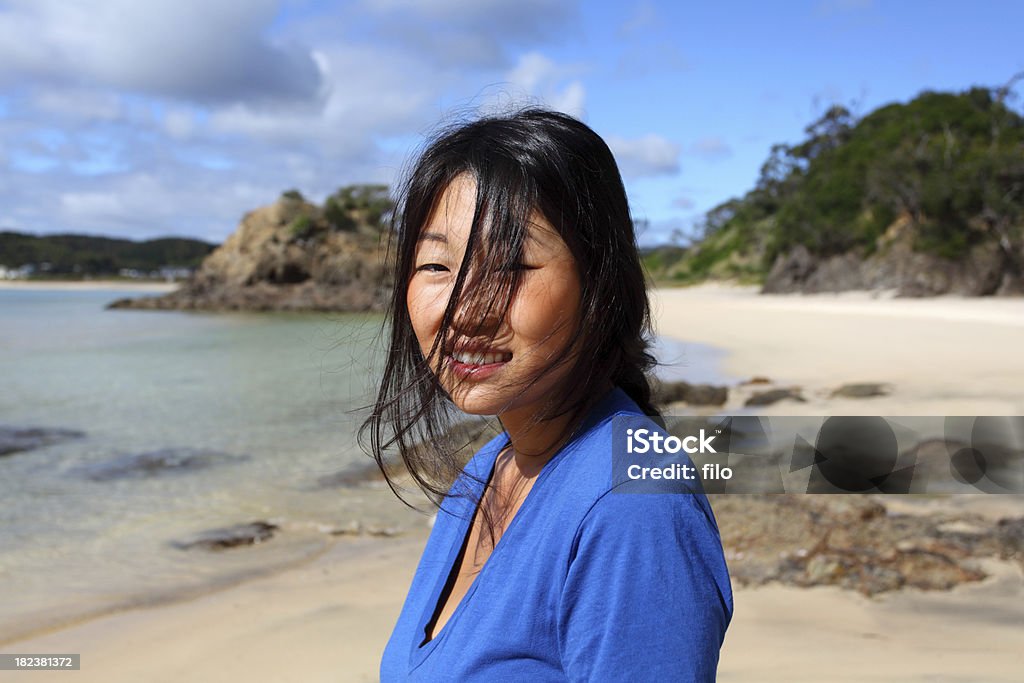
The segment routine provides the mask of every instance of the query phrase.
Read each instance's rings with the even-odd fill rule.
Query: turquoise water
[[[134,293],[110,291],[0,290],[0,426],[76,429],[86,436],[0,459],[0,641],[55,620],[105,607],[178,592],[298,560],[322,549],[329,537],[323,530],[355,522],[381,527],[425,524],[425,517],[408,512],[380,487],[352,489],[318,486],[318,480],[356,462],[370,462],[355,443],[355,431],[369,397],[380,347],[380,316],[308,314],[228,314],[103,310],[108,301]],[[81,466],[160,449],[214,450],[210,468],[98,482],[83,476]],[[169,544],[208,529],[258,520],[279,524],[283,530],[269,543],[222,553],[178,550]]]
[[[175,596],[254,572],[269,571],[317,554],[333,538],[325,531],[359,522],[364,528],[425,526],[428,517],[406,510],[383,485],[355,488],[323,487],[318,480],[354,464],[371,462],[356,445],[355,432],[372,397],[382,360],[379,316],[350,314],[210,313],[104,310],[115,298],[143,294],[122,291],[0,290],[0,426],[62,428],[84,431],[84,437],[0,458],[0,643],[41,627],[106,609]],[[98,481],[83,476],[83,467],[161,449],[212,450],[211,466],[193,471]],[[270,542],[223,552],[184,551],[170,545],[208,529],[259,520],[275,523],[282,528]],[[658,371],[665,378],[716,382],[717,352],[706,347],[661,340],[656,355],[674,365]]]

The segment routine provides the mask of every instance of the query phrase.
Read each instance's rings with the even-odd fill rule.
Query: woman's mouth
[[[499,352],[495,353],[479,353],[457,352],[449,356],[449,365],[456,376],[465,379],[474,379],[478,380],[486,378],[501,368],[512,359],[512,354]]]

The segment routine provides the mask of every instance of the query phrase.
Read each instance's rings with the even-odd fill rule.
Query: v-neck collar
[[[497,542],[490,555],[442,628],[427,642],[420,645],[426,635],[426,627],[437,610],[440,596],[453,571],[461,549],[467,542],[470,529],[484,484],[477,477],[469,477],[467,485],[472,498],[463,498],[453,512],[458,513],[458,521],[443,569],[438,575],[429,598],[424,606],[411,641],[409,668],[410,673],[419,667],[451,630],[467,607],[493,563],[500,560],[502,549],[507,545],[506,538],[517,529],[519,520],[529,514],[532,502],[543,493],[543,483],[567,453],[578,443],[580,438],[601,421],[617,412],[625,411],[636,412],[636,403],[619,387],[614,385],[591,409],[574,438],[568,441],[543,466],[528,494]],[[485,481],[489,483],[493,478],[497,457],[511,441],[507,432],[503,432],[490,441],[491,451],[482,455],[478,470],[490,473]]]
[[[444,566],[446,570],[439,572],[433,589],[423,609],[411,642],[410,671],[418,667],[446,635],[475,592],[484,574],[503,545],[502,541],[513,527],[530,497],[529,493],[520,509],[510,522],[477,575],[442,628],[426,643],[420,644],[426,636],[426,628],[437,609],[441,594],[453,571],[461,549],[467,542],[478,501],[485,484],[474,478],[468,478],[469,498],[464,498],[453,512],[457,515],[457,524]],[[508,434],[503,432],[490,443],[498,445],[491,450],[482,461],[480,469],[489,472],[487,483],[493,478],[497,457],[510,441]],[[542,471],[533,487],[539,483]]]

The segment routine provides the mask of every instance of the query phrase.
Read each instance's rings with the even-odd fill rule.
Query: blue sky
[[[924,89],[960,91],[974,85],[999,86],[1024,69],[1024,50],[1015,47],[1024,18],[1024,1],[982,0],[978,3],[904,0],[795,0],[784,2],[566,2],[558,0],[358,0],[351,2],[296,0],[13,0],[0,2],[0,228],[37,233],[71,232],[141,238],[176,235],[222,242],[244,213],[295,187],[317,202],[344,183],[392,181],[427,131],[457,116],[528,102],[544,104],[580,116],[608,141],[621,165],[635,217],[649,221],[640,243],[663,243],[677,230],[687,231],[706,210],[751,188],[772,143],[799,141],[805,126],[835,102],[862,115],[885,103],[907,101]],[[1024,83],[1018,83],[1014,107],[1023,108]]]

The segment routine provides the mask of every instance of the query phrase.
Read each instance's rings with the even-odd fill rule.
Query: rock
[[[787,255],[778,255],[762,286],[761,293],[788,293],[802,291],[805,283],[817,267],[819,261],[802,245],[798,245]]]
[[[412,446],[411,457],[416,457],[420,449],[437,448],[438,444],[455,451],[456,457],[462,464],[466,462],[499,432],[494,423],[485,419],[472,419],[458,422],[450,426],[448,430],[436,439]],[[375,460],[368,458],[346,466],[337,472],[319,477],[311,488],[318,489],[342,487],[349,488],[380,484],[386,480]],[[400,477],[408,471],[395,452],[385,464],[388,476],[393,479]],[[439,487],[447,490],[452,485],[457,472],[433,472],[434,478],[440,478]]]
[[[1024,280],[1011,259],[996,240],[988,240],[971,246],[962,257],[955,260],[915,250],[918,232],[908,215],[903,215],[891,224],[869,256],[862,249],[827,257],[814,255],[804,246],[798,245],[787,253],[778,255],[764,281],[761,293],[801,293],[834,292],[863,289],[874,290],[894,290],[897,297],[918,297],[951,294],[974,296],[1024,294]]]
[[[367,229],[347,231],[332,228],[325,219],[321,208],[300,199],[283,196],[273,204],[247,213],[233,234],[204,260],[200,268],[177,290],[163,296],[116,300],[107,307],[158,310],[242,310],[383,311],[390,296],[394,280],[385,262],[384,236]]]
[[[741,385],[755,385],[772,384],[772,379],[762,376],[755,376],[741,383]]]
[[[200,549],[215,551],[246,545],[255,545],[271,538],[279,526],[263,521],[251,522],[223,528],[212,529],[201,533],[191,540],[180,542],[171,542],[174,547],[185,550]]]
[[[342,487],[348,488],[364,486],[384,482],[384,476],[376,462],[371,460],[367,462],[361,462],[350,465],[337,472],[319,477],[314,487],[318,489]],[[390,463],[389,473],[397,474],[402,468],[401,463]]]
[[[349,524],[331,530],[330,535],[337,535],[356,536],[362,534],[362,524],[357,520],[352,520]]]
[[[1001,554],[1002,558],[1009,558],[1016,557],[1024,560],[1024,517],[1018,518],[1005,518],[998,521],[997,528],[997,532],[1000,543],[1002,547]]]
[[[691,384],[685,381],[665,382],[655,379],[652,383],[652,402],[658,405],[666,405],[671,403],[684,402],[690,405],[724,405],[728,396],[728,387],[705,384]]]
[[[1000,285],[996,290],[995,295],[1000,296],[1024,296],[1024,276],[1011,270],[1004,273]]]
[[[889,395],[891,392],[891,385],[880,383],[855,383],[853,384],[845,384],[831,392],[830,398],[840,397],[851,398],[864,398]]]
[[[797,586],[832,585],[869,596],[909,586],[927,590],[946,590],[961,583],[979,581],[986,575],[974,566],[973,559],[1005,555],[1006,545],[999,536],[1009,530],[1009,537],[1024,536],[1024,518],[997,527],[981,517],[956,518],[922,515],[889,515],[873,495],[765,495],[709,494],[718,524],[731,575],[736,585],[759,585],[776,582]]]
[[[783,388],[753,393],[745,402],[744,406],[765,406],[773,404],[782,400],[789,399],[801,402],[807,402],[800,394],[800,389],[795,388]]]
[[[32,450],[71,439],[84,437],[85,433],[81,431],[68,429],[37,427],[12,427],[0,426],[0,456]]]
[[[73,473],[94,481],[105,481],[122,479],[151,477],[163,475],[194,472],[218,465],[238,462],[248,460],[247,456],[234,455],[212,450],[185,448],[166,448],[148,452],[128,454],[97,463],[88,463],[72,469]]]

